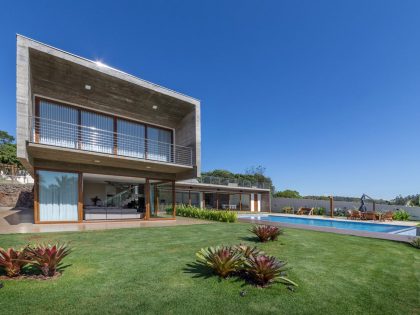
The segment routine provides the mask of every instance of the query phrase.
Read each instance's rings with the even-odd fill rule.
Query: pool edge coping
[[[349,235],[363,237],[395,241],[404,242],[410,242],[416,237],[404,235],[385,233],[379,232],[369,232],[354,230],[344,229],[340,229],[329,227],[324,227],[296,224],[280,222],[264,221],[262,222],[267,225],[272,225],[290,228],[294,228],[321,232],[325,232],[345,235]],[[261,224],[262,221],[249,218],[238,218],[239,223],[240,222],[257,224]]]

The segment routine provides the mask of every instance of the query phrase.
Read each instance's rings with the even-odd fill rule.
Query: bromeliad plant
[[[54,243],[56,244],[39,244],[32,247],[28,246],[26,251],[28,259],[26,262],[31,263],[32,266],[41,271],[44,276],[49,277],[56,275],[58,269],[61,265],[62,259],[68,255],[71,251],[67,244]]]
[[[233,247],[234,249],[235,250],[242,255],[243,259],[248,259],[252,256],[255,257],[259,255],[264,255],[264,252],[263,252],[256,247],[255,246],[253,247],[246,245],[240,244]]]
[[[417,237],[413,239],[410,244],[414,247],[418,249],[420,249],[420,237]]]
[[[20,275],[23,267],[27,264],[27,249],[25,248],[20,250],[16,250],[12,248],[8,248],[7,250],[0,248],[0,266],[5,272],[8,277],[16,277]]]
[[[297,284],[285,277],[286,265],[287,263],[272,256],[268,256],[257,248],[241,244],[233,246],[221,246],[205,248],[201,249],[196,255],[198,258],[199,263],[213,270],[213,272],[223,278],[225,278],[230,275],[235,275],[261,287],[265,287],[277,280],[290,285],[297,286]]]
[[[225,246],[219,246],[215,247],[210,247],[201,249],[200,251],[196,253],[199,262],[204,265],[211,268],[215,274],[219,275],[220,277],[225,278],[231,274],[237,272],[241,267],[243,263],[242,259],[242,254],[233,247]]]
[[[270,240],[273,241],[277,240],[279,235],[283,234],[283,231],[279,228],[275,226],[265,225],[254,225],[249,231],[256,235],[261,242],[266,242]]]
[[[245,261],[245,269],[248,276],[251,281],[260,286],[265,287],[270,284],[277,280],[297,287],[297,284],[283,275],[287,269],[286,270],[286,266],[287,262],[281,261],[273,256],[264,255],[252,256],[252,255]]]

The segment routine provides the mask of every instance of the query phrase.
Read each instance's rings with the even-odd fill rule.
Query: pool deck
[[[29,233],[60,232],[71,232],[97,230],[102,230],[128,228],[137,228],[158,227],[201,224],[210,224],[215,222],[188,218],[179,217],[175,220],[152,220],[148,221],[140,220],[133,220],[121,221],[123,220],[74,223],[40,224],[33,224],[33,209],[13,209],[4,207],[0,207],[0,234]]]
[[[264,224],[285,227],[325,232],[371,238],[405,242],[410,242],[413,238],[412,236],[393,234],[389,233],[373,232],[362,231],[346,229],[341,229],[329,227],[324,227],[301,224],[296,224],[280,222],[261,221],[250,218],[239,218],[239,222],[246,222],[256,224]],[[380,224],[395,225],[411,227],[416,226],[419,222],[405,221],[395,221],[383,222],[368,220],[370,221],[356,220],[349,220],[345,218],[334,218],[319,216],[297,215],[289,214],[267,213],[256,213],[254,214],[246,214],[249,215],[261,216],[268,215],[290,217],[303,218],[327,220],[343,221],[363,223],[371,223]]]

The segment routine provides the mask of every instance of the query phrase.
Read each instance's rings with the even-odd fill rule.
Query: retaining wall
[[[7,183],[0,183],[0,207],[16,207],[29,208],[33,208],[33,204],[34,200],[33,195],[33,184],[23,184],[13,183],[15,184]]]

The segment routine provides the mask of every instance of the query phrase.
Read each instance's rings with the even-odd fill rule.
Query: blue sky
[[[240,172],[253,165],[263,165],[278,189],[295,189],[304,194],[328,194],[358,196],[365,193],[377,198],[391,198],[398,194],[420,193],[420,142],[420,1],[126,1],[9,1],[0,5],[0,85],[1,105],[0,128],[15,134],[15,34],[19,33],[84,57],[97,60],[145,79],[198,98],[202,101],[202,153],[204,170],[219,168]]]

